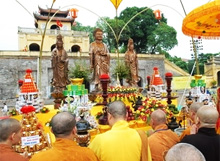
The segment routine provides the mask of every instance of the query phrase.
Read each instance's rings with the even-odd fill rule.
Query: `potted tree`
[[[130,78],[129,79],[130,73],[129,75],[130,71],[126,66],[124,61],[118,60],[117,64],[113,70],[113,78],[114,76],[117,80],[117,75],[120,81],[120,84],[123,85],[123,79],[125,79],[129,80]]]
[[[69,77],[74,79],[79,78],[77,79],[81,78],[82,83],[85,84],[86,89],[90,90],[89,77],[90,73],[89,66],[85,61],[79,60],[81,61],[76,61],[75,64],[75,66],[71,68],[70,69],[69,73]]]

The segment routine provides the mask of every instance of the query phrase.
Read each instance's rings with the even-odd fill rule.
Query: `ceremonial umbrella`
[[[201,6],[197,8],[192,11],[184,18],[182,26],[182,31],[184,34],[192,37],[210,39],[219,39],[220,37],[220,0],[215,0],[213,1],[208,3]]]

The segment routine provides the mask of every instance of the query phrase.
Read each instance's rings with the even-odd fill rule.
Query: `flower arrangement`
[[[29,105],[26,105],[22,107],[20,111],[24,114],[26,114],[30,112],[35,112],[35,108],[33,106]]]
[[[19,115],[19,112],[14,108],[9,111],[9,115],[13,116],[18,115]]]
[[[108,93],[115,94],[132,94],[136,92],[137,92],[137,88],[131,87],[126,87],[122,86],[120,87],[116,87],[110,86],[108,89]]]
[[[119,100],[123,101],[124,103],[131,102],[135,102],[136,100],[136,98],[140,93],[139,94],[137,88],[131,87],[126,87],[122,86],[120,87],[116,87],[110,86],[108,89],[108,98],[107,100],[109,103],[114,101]],[[95,102],[100,103],[103,101],[102,95],[101,94],[97,94],[99,95],[96,95]]]
[[[138,94],[137,92],[137,88],[130,87],[126,87],[122,86],[120,87],[112,87],[108,88],[108,102],[117,101],[115,100],[120,100],[124,102],[124,103],[129,102],[135,102],[135,100]]]
[[[45,107],[44,106],[41,110],[40,108],[40,112],[43,113],[48,113],[50,111],[49,108]]]
[[[135,119],[143,119],[141,120],[145,121],[149,118],[150,118],[151,113],[156,110],[159,109],[163,110],[166,113],[167,117],[172,117],[173,115],[172,111],[169,110],[167,106],[167,105],[162,104],[162,102],[156,99],[152,98],[146,98],[143,102],[142,104],[144,104],[138,108],[135,113]]]

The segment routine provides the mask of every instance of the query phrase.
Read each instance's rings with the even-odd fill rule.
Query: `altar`
[[[83,126],[83,134],[80,134],[80,127],[76,123],[77,132],[75,140],[80,146],[86,146],[94,139],[96,135],[103,133],[111,129],[111,128],[107,123],[107,107],[108,103],[118,100],[123,101],[125,105],[127,113],[127,120],[130,128],[141,130],[147,132],[153,128],[150,125],[150,116],[153,111],[158,109],[163,110],[167,117],[167,122],[177,112],[177,100],[175,96],[171,95],[171,89],[169,89],[167,94],[164,92],[162,80],[159,76],[158,68],[154,68],[154,74],[152,84],[148,84],[149,88],[147,95],[142,94],[140,88],[135,87],[115,86],[117,87],[109,86],[109,89],[107,85],[109,81],[109,77],[104,77],[105,75],[101,78],[103,93],[93,93],[96,99],[92,100],[89,98],[90,94],[83,84],[79,85],[71,84],[61,93],[62,97],[62,101],[58,104],[55,100],[55,105],[46,105],[36,109],[33,99],[35,97],[28,97],[21,95],[16,109],[19,114],[11,117],[21,121],[22,127],[22,138],[32,141],[31,138],[34,137],[38,140],[35,144],[28,143],[31,145],[25,146],[20,144],[13,147],[17,153],[22,153],[27,150],[29,157],[38,152],[50,148],[56,139],[50,128],[50,122],[53,116],[60,112],[68,111],[69,112],[76,116],[76,121],[79,125],[81,121],[86,122],[86,126]],[[25,75],[30,76],[29,81],[25,81],[21,88],[32,86],[36,88],[34,85],[30,72]],[[171,81],[171,75],[166,75],[166,79]],[[100,112],[103,119],[96,117]],[[24,111],[24,108],[32,110]],[[40,98],[40,94],[36,95],[36,96]],[[103,122],[99,120],[105,120]],[[87,141],[82,141],[82,139]]]
[[[44,132],[50,136],[50,143],[54,143],[55,141],[55,137],[51,131],[49,125],[49,123],[53,116],[59,112],[59,110],[58,109],[54,109],[54,106],[52,105],[47,105],[43,107],[45,107],[49,109],[49,112],[45,113],[36,113],[36,116],[38,120],[38,124],[39,122],[43,127]],[[129,121],[129,126],[132,128],[139,129],[143,129],[141,130],[147,131],[153,128],[150,127],[152,126],[147,125],[147,123],[141,120],[131,120],[133,121]],[[98,127],[97,129],[93,129],[89,130],[90,136],[91,136],[91,140],[98,134],[103,133],[111,129],[109,125],[98,125]],[[91,110],[91,115],[95,116],[98,112],[102,111],[103,106],[99,105],[97,106],[93,106]],[[20,121],[22,120],[22,115],[14,115],[16,116],[11,116],[11,117],[16,119]]]

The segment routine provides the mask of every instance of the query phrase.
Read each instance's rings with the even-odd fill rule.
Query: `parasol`
[[[220,0],[215,0],[213,1],[208,3],[201,6],[197,8],[192,11],[184,18],[182,26],[182,32],[186,35],[193,37],[201,37],[207,39],[219,39],[220,37]]]

